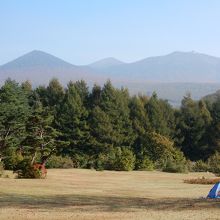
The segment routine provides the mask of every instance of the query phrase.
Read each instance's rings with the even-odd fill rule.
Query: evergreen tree
[[[15,150],[19,148],[21,142],[25,136],[25,126],[29,113],[29,109],[28,100],[26,95],[23,91],[19,84],[12,80],[8,79],[5,83],[0,90],[0,155],[4,155],[9,148],[14,148]],[[9,154],[5,156],[10,156]]]
[[[219,99],[214,103],[213,104],[211,109],[211,113],[212,121],[210,125],[207,130],[208,130],[207,134],[208,144],[209,142],[208,154],[207,152],[208,156],[209,156],[213,154],[217,151],[218,152],[220,152],[220,99]]]
[[[156,92],[155,94],[154,92],[149,101],[145,106],[150,123],[151,129],[156,132],[163,135],[168,136],[169,136],[170,132],[170,130],[168,127],[167,122],[167,118],[165,118],[165,114],[164,113],[159,99],[158,98]]]
[[[74,83],[70,82],[66,91],[65,96],[58,115],[57,122],[57,128],[63,133],[60,138],[65,141],[69,141],[70,143],[69,147],[65,149],[63,149],[63,153],[68,154],[72,156],[77,152],[86,152],[88,147],[89,134],[88,119],[88,112],[83,103],[83,101],[80,96],[76,88]]]
[[[182,105],[179,113],[177,119],[177,143],[181,148],[184,153],[189,159],[194,160],[202,159],[206,158],[206,151],[208,146],[206,145],[205,140],[206,130],[210,124],[211,120],[210,114],[206,107],[204,102],[196,102],[191,99],[190,94],[182,99]]]
[[[100,103],[100,107],[108,116],[111,122],[114,131],[116,136],[115,141],[116,139],[115,146],[121,147],[119,146],[130,146],[132,145],[134,140],[134,136],[132,130],[132,126],[130,118],[129,101],[129,95],[127,90],[123,89],[120,90],[113,87],[110,81],[108,81],[104,86],[101,93]]]
[[[93,151],[92,153],[96,155],[100,153],[108,153],[110,152],[117,141],[117,137],[116,132],[113,128],[111,121],[108,115],[103,111],[101,109],[98,105],[92,111],[90,118],[90,136],[91,134],[90,140],[91,148]]]
[[[36,162],[37,156],[40,158],[40,163],[46,163],[47,159],[54,153],[57,151],[57,147],[63,144],[61,142],[57,140],[59,133],[56,129],[52,127],[53,120],[53,116],[50,112],[48,107],[43,107],[40,101],[38,100],[37,99],[32,107],[32,112],[30,116],[28,118],[26,125],[26,133],[27,133],[26,137],[22,142],[22,146],[23,156],[26,157],[30,157],[31,159],[31,164],[34,164]]]
[[[80,81],[76,81],[74,84],[75,87],[85,107],[88,108],[88,103],[89,93],[89,89],[85,81],[81,80]]]
[[[46,101],[45,105],[50,107],[54,110],[56,107],[56,106],[60,105],[64,97],[64,90],[62,86],[57,79],[53,78],[49,83],[48,87],[46,89]]]
[[[102,90],[100,86],[96,84],[95,84],[92,89],[92,91],[90,95],[89,96],[89,108],[91,109],[95,107],[96,106],[100,106],[101,94]]]

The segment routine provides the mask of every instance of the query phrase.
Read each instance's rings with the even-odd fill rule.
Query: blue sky
[[[133,61],[147,57],[166,54],[175,51],[196,51],[220,57],[220,0],[0,0],[0,65],[34,49],[41,50],[50,53],[74,64],[86,64],[107,57],[114,57],[128,62]]]

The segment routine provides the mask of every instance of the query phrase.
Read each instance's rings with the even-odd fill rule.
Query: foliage
[[[182,105],[180,110],[177,114],[176,121],[177,119],[176,140],[176,144],[179,145],[184,153],[189,159],[194,160],[204,159],[204,155],[206,160],[208,155],[207,152],[209,150],[208,141],[208,135],[207,133],[212,119],[210,113],[207,108],[205,103],[203,101],[197,102],[192,100],[190,94],[182,99]]]
[[[48,168],[73,168],[74,165],[72,159],[69,157],[67,156],[65,157],[53,155],[48,159],[46,166]]]
[[[159,99],[155,93],[150,97],[139,95],[131,97],[126,88],[116,89],[109,80],[102,86],[96,85],[90,90],[85,81],[69,82],[67,87],[63,87],[57,79],[52,79],[47,86],[39,86],[33,89],[30,82],[26,81],[20,85],[15,81],[8,79],[0,89],[0,158],[4,163],[6,169],[15,169],[19,164],[26,174],[25,163],[30,170],[34,163],[38,162],[45,165],[48,161],[48,167],[66,167],[87,168],[114,170],[147,170],[158,169],[171,172],[186,172],[188,168],[198,172],[207,170],[219,174],[220,170],[218,154],[220,150],[220,100],[207,104],[202,100],[194,101],[189,94],[184,97],[180,109],[175,109],[165,100]],[[24,162],[28,159],[31,164]],[[188,162],[190,160],[195,162]]]
[[[16,150],[16,148],[14,148],[10,147],[5,150],[5,155],[8,155],[4,157],[3,162],[4,160],[5,169],[9,170],[13,170],[17,165],[20,162],[24,159],[20,151],[21,150]]]
[[[217,151],[215,154],[210,157],[209,157],[208,161],[209,171],[213,172],[214,173],[219,176],[220,174],[220,155]]]
[[[10,147],[19,148],[19,145],[25,135],[25,125],[29,112],[28,97],[19,84],[12,80],[8,79],[5,83],[0,89],[0,156],[7,156],[7,152],[4,152]]]
[[[123,148],[117,148],[116,153],[116,160],[113,166],[114,170],[125,171],[130,171],[134,169],[135,165],[135,156],[131,150],[125,147],[121,147]]]
[[[210,170],[209,167],[208,163],[205,162],[201,160],[199,160],[195,162],[192,168],[192,171],[199,172],[206,172]]]
[[[133,170],[135,165],[135,156],[131,150],[125,147],[123,148],[118,147],[116,148],[111,150],[108,154],[100,153],[96,161],[96,167],[94,167],[98,170],[102,170],[104,169],[108,170],[127,171]]]
[[[89,155],[79,152],[77,153],[76,153],[72,156],[73,166],[75,168],[93,168],[94,166],[94,164],[93,166],[94,162],[90,157]]]
[[[33,179],[38,178],[36,179],[42,178],[42,174],[40,170],[39,169],[35,169],[31,162],[31,158],[26,158],[24,159],[20,162],[18,163],[14,169],[14,172],[17,173],[17,177],[20,178],[25,178],[29,179],[30,178],[35,178]]]
[[[154,170],[154,166],[155,166],[153,162],[146,156],[142,156],[144,157],[138,157],[140,158],[136,159],[135,169],[138,170],[147,170],[149,171]]]
[[[0,161],[0,178],[3,174],[4,168],[4,165],[2,161]]]

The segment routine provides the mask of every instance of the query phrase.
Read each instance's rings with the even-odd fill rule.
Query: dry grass
[[[216,183],[220,182],[220,178],[207,178],[203,177],[201,178],[186,179],[185,178],[184,183],[195,184],[199,184],[212,185]]]
[[[106,171],[100,172],[89,170],[81,170],[77,169],[63,170],[56,169],[49,170],[47,179],[36,180],[3,178],[0,179],[0,219],[16,219],[20,220],[55,219],[100,220],[111,220],[119,219],[128,220],[132,219],[136,220],[147,219],[157,220],[168,219],[180,220],[187,219],[203,220],[204,219],[210,220],[219,219],[220,211],[220,201],[203,199],[208,193],[211,187],[210,185],[198,185],[184,184],[182,179],[198,178],[202,176],[206,178],[214,178],[212,174],[201,173],[181,174],[173,174],[157,172],[148,172],[144,171],[136,172],[114,172]]]

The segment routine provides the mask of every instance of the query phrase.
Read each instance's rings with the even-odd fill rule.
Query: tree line
[[[213,157],[217,157],[220,150],[220,99],[212,103],[203,100],[195,101],[188,94],[183,98],[180,108],[174,108],[165,100],[159,99],[154,92],[151,97],[140,95],[130,96],[128,90],[124,88],[118,89],[113,86],[109,80],[102,87],[95,84],[90,90],[85,81],[69,82],[66,87],[62,86],[57,79],[52,79],[47,86],[32,87],[31,83],[27,81],[20,84],[13,80],[7,79],[0,89],[0,158],[6,169],[24,172],[31,171],[30,167],[36,162],[46,164],[50,167],[55,167],[60,163],[67,166],[81,168],[93,168],[99,170],[148,170],[157,169],[174,172],[185,172],[189,167],[190,161],[194,161],[200,167],[206,167],[206,161],[213,162]]]

